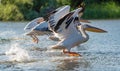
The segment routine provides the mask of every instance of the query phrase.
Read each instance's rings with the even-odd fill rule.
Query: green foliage
[[[114,3],[116,2],[109,2],[105,3],[102,3],[98,5],[99,4],[93,4],[89,6],[86,6],[86,8],[83,18],[90,19],[111,19],[120,18],[120,6],[116,4]]]
[[[1,14],[0,12],[0,14],[1,20],[5,20],[6,22],[6,20],[10,21],[13,20],[18,21],[23,19],[23,15],[22,14],[19,10],[18,7],[14,6],[16,5],[10,5],[8,4],[3,7],[0,7]]]
[[[1,0],[0,7],[0,20],[9,21],[18,21],[27,20],[31,20],[38,17],[42,16],[45,17],[47,13],[48,14],[51,11],[57,8],[58,7],[65,5],[69,5],[71,6],[71,10],[76,9],[82,2],[83,1],[85,2],[86,6],[85,12],[84,13],[83,18],[88,19],[99,19],[120,18],[120,1],[118,0]]]
[[[1,3],[0,9],[3,11],[0,13],[0,19],[6,21],[11,21],[15,20],[16,21],[25,20],[26,19],[26,15],[30,13],[29,12],[32,6],[32,0],[31,2],[28,0],[2,0]]]

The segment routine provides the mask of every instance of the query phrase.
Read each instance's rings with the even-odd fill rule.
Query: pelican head
[[[76,27],[79,27],[77,28],[82,36],[83,40],[81,40],[82,42],[83,43],[87,41],[88,41],[89,37],[89,35],[84,31],[89,31],[99,33],[104,33],[108,32],[104,30],[96,27],[90,26],[92,25],[84,24],[78,24],[80,25]]]
[[[108,32],[104,30],[90,25],[86,24],[84,25],[84,29],[91,32],[101,33],[105,33]]]

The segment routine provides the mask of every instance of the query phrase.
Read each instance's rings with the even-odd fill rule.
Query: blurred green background
[[[120,19],[120,0],[0,0],[0,21],[26,21],[31,20],[38,17],[43,16],[43,17],[46,16],[47,13],[61,6],[65,5],[69,5],[71,6],[71,10],[75,9],[79,6],[82,1],[84,2],[86,7],[85,9],[84,16],[83,14],[82,18],[87,19]]]

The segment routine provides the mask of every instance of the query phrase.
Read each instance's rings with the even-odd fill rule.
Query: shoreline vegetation
[[[120,1],[118,0],[0,0],[0,21],[29,21],[35,18],[43,16],[44,18],[48,13],[49,12],[61,6],[68,5],[72,6],[71,7],[71,10],[76,9],[83,1],[85,4],[85,11],[83,16],[81,17],[84,19],[94,19],[92,20],[97,19],[120,19]]]

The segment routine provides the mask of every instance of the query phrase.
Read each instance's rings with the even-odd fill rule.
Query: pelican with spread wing
[[[38,42],[38,38],[35,36],[40,35],[42,35],[50,33],[51,34],[56,38],[60,40],[59,41],[58,44],[55,45],[50,48],[55,49],[63,49],[63,53],[68,54],[71,56],[79,56],[81,55],[75,52],[72,52],[70,51],[71,49],[72,48],[86,42],[87,40],[88,42],[89,36],[86,32],[87,31],[89,31],[101,33],[105,33],[107,31],[88,25],[90,24],[83,24],[82,22],[90,23],[89,22],[89,21],[81,19],[80,17],[82,16],[84,10],[84,6],[82,6],[79,8],[71,12],[68,10],[70,10],[70,6],[66,5],[68,6],[64,6],[57,9],[50,13],[50,16],[48,22],[44,21],[44,19],[40,17],[40,18],[33,22],[30,22],[35,25],[30,26],[32,27],[28,27],[31,24],[27,25],[25,29],[31,29],[31,31],[26,35],[30,35],[37,44]]]
[[[37,36],[49,34],[52,34],[51,31],[50,31],[48,26],[48,22],[50,23],[51,23],[51,26],[54,26],[56,22],[57,24],[58,20],[65,16],[65,15],[69,13],[70,9],[70,7],[71,6],[68,5],[60,7],[53,11],[49,13],[50,16],[48,21],[47,23],[42,16],[40,17],[35,19],[30,22],[25,26],[24,30],[29,30],[29,32],[25,34],[27,35],[31,37],[32,37],[33,41],[33,42],[38,43],[39,39],[38,40]],[[52,35],[49,37],[51,40],[58,41],[60,40],[53,35]],[[85,20],[81,19],[80,22],[82,22],[91,23],[87,20]]]
[[[50,23],[49,25],[50,29],[54,34],[55,36],[61,40],[57,45],[52,46],[52,49],[63,49],[63,51],[65,54],[69,54],[71,56],[79,56],[81,55],[75,52],[72,52],[70,51],[71,49],[72,48],[79,45],[80,44],[85,43],[87,40],[88,42],[89,36],[86,32],[86,30],[94,32],[100,32],[102,33],[107,32],[103,30],[89,25],[88,24],[84,24],[80,23],[80,20],[79,22],[81,15],[82,17],[83,9],[85,8],[81,7],[67,14],[59,20],[53,25],[53,23]],[[66,48],[67,50],[67,51],[65,50]]]
[[[37,36],[39,35],[40,36],[41,35],[52,34],[50,30],[49,31],[48,22],[45,21],[43,17],[38,17],[40,18],[37,18],[28,23],[25,27],[24,30],[31,30],[27,33],[25,34],[31,36],[34,42],[37,43],[38,43],[39,40],[38,40]],[[61,18],[65,16],[65,15],[69,13],[70,7],[71,6],[68,5],[60,7],[53,11],[48,14],[52,16],[49,17],[49,22],[53,24],[56,23],[52,20],[54,19],[56,21],[57,21]],[[53,40],[59,40],[59,39],[53,36],[48,37]]]

